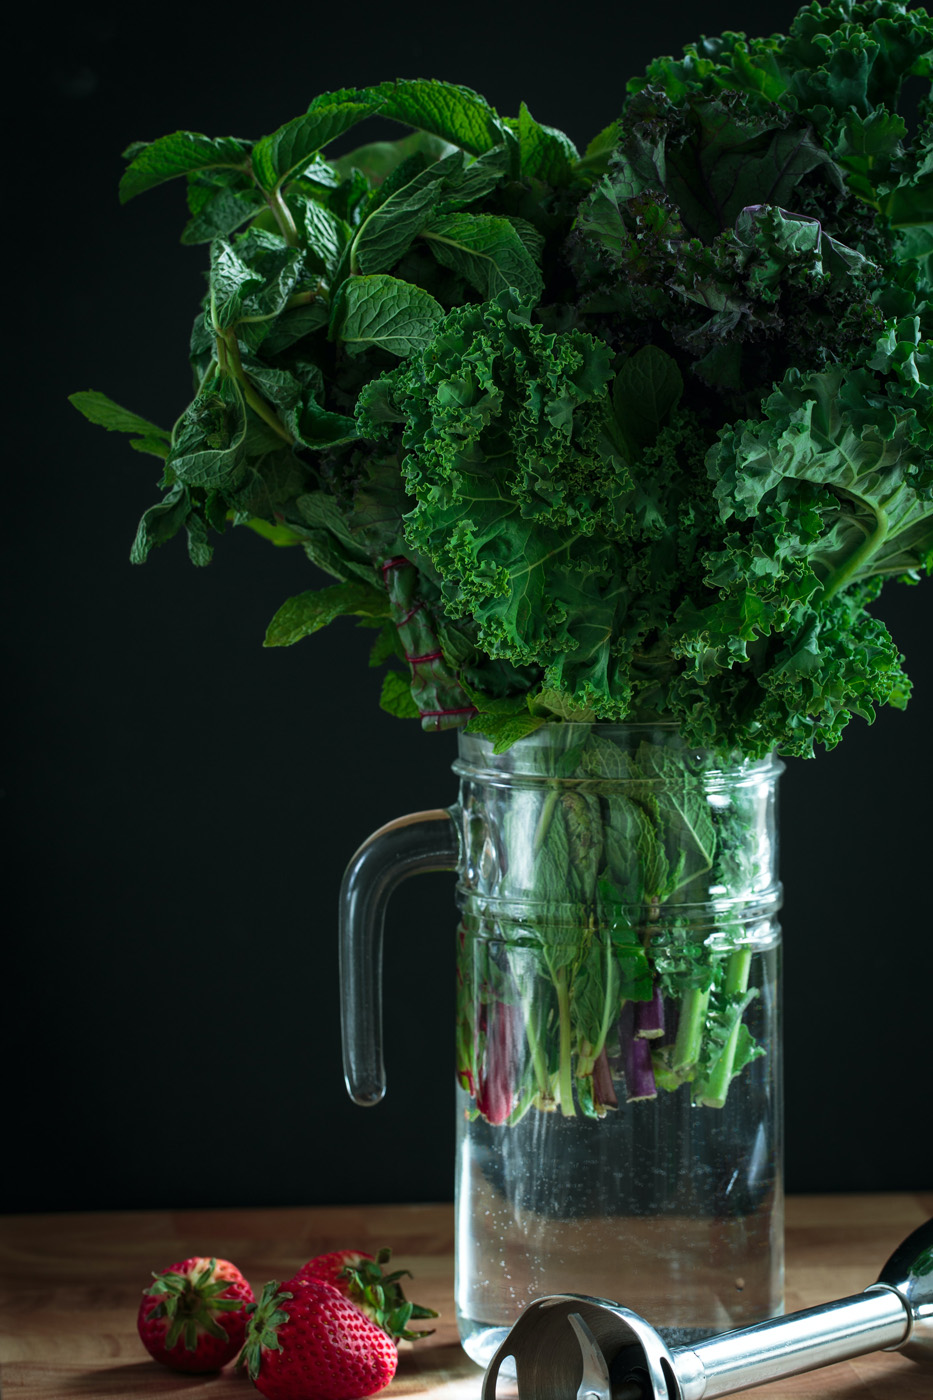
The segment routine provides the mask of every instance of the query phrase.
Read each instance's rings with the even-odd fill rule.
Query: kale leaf
[[[389,583],[401,581],[422,633],[375,653],[406,665],[413,703],[403,703],[392,679],[383,698],[395,714],[419,712],[424,726],[483,725],[501,747],[551,719],[676,719],[690,741],[725,752],[807,754],[838,741],[850,717],[905,703],[911,687],[875,605],[886,579],[914,581],[931,568],[931,346],[933,342],[933,105],[909,106],[910,86],[933,76],[933,25],[925,10],[888,0],[834,0],[803,6],[786,35],[705,37],[630,81],[622,108],[584,148],[528,111],[504,118],[472,88],[428,79],[402,79],[318,95],[304,113],[257,140],[181,131],[130,147],[120,193],[125,201],[177,177],[186,183],[188,216],[181,240],[210,243],[210,282],[189,339],[196,394],[170,434],[90,391],[72,396],[76,408],[164,461],[162,499],[144,514],[131,555],[136,562],[183,531],[194,563],[209,562],[212,535],[234,523],[278,544],[297,544],[337,585],[285,605],[266,642],[293,642],[344,609],[367,625],[409,626]],[[401,124],[403,134],[330,157],[330,145],[373,116]]]

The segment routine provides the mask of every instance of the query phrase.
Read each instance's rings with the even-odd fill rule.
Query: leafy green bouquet
[[[89,391],[71,396],[82,413],[164,460],[163,497],[143,515],[131,556],[136,562],[184,529],[193,562],[209,562],[212,534],[243,524],[278,546],[296,546],[337,582],[287,600],[269,624],[266,645],[289,645],[345,614],[376,630],[370,661],[389,664],[380,703],[433,729],[458,725],[490,736],[499,752],[551,721],[676,721],[686,745],[754,761],[774,750],[803,757],[836,744],[853,713],[871,721],[879,704],[905,705],[910,689],[895,642],[871,609],[887,577],[914,583],[933,564],[933,110],[929,96],[899,112],[905,81],[933,73],[933,24],[926,12],[891,0],[816,0],[799,11],[788,36],[704,38],[630,82],[621,113],[580,152],[566,135],[521,111],[503,118],[475,91],[435,80],[402,80],[319,95],[304,114],[257,141],[180,132],[129,148],[123,201],[177,176],[186,179],[189,214],[182,242],[210,244],[210,283],[191,330],[194,399],[169,432]],[[327,158],[327,147],[370,116],[404,124],[412,133]],[[606,868],[594,868],[585,905],[595,919]],[[669,846],[656,808],[641,804],[659,846]]]

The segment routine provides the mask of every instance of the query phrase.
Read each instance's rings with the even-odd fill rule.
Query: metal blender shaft
[[[898,1349],[911,1331],[910,1315],[903,1298],[890,1288],[872,1289],[858,1295],[741,1330],[713,1336],[689,1348],[675,1349],[672,1354],[679,1388],[678,1400],[707,1400],[881,1349]]]
[[[503,1362],[513,1357],[520,1400],[707,1400],[881,1349],[897,1350],[933,1370],[933,1219],[912,1233],[891,1256],[876,1282],[860,1294],[746,1328],[713,1336],[691,1346],[669,1350],[660,1335],[636,1313],[604,1300],[575,1295],[558,1295],[537,1300],[523,1313],[489,1363],[483,1385],[483,1400],[495,1400],[496,1379]]]

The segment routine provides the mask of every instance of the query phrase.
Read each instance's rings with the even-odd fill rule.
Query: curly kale
[[[163,497],[140,522],[133,560],[185,530],[194,563],[209,562],[212,534],[239,523],[280,545],[297,545],[337,582],[289,600],[270,625],[267,644],[288,645],[344,613],[380,629],[371,659],[397,665],[383,686],[383,706],[432,728],[469,722],[507,744],[548,719],[677,718],[690,741],[756,756],[774,747],[801,756],[837,742],[850,716],[905,703],[910,690],[896,646],[873,611],[884,579],[916,579],[933,565],[931,401],[933,328],[933,23],[926,11],[890,0],[816,0],[800,9],[787,35],[705,37],[630,81],[622,111],[584,149],[527,111],[505,118],[468,87],[412,78],[318,96],[302,115],[257,142],[180,132],[129,148],[122,199],[184,176],[190,217],[182,241],[211,243],[209,286],[189,343],[197,394],[170,434],[92,392],[72,396],[81,411],[164,460]],[[401,123],[408,133],[327,159],[328,145],[373,115]]]

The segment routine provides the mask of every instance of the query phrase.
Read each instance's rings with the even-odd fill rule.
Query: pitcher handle
[[[457,869],[460,857],[460,839],[456,807],[413,813],[390,822],[376,831],[362,844],[349,863],[341,885],[339,911],[340,994],[344,1073],[348,1092],[355,1102],[365,1107],[378,1103],[385,1094],[386,1084],[383,1051],[382,1008],[382,958],[385,911],[390,896],[404,879],[419,872]]]

